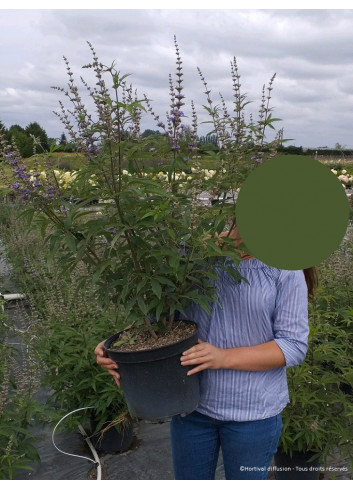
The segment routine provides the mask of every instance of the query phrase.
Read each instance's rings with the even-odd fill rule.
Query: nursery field
[[[220,104],[210,98],[207,82],[200,71],[207,103],[204,107],[218,141],[214,153],[203,148],[196,109],[191,103],[191,116],[185,124],[182,63],[175,37],[176,79],[170,78],[170,103],[163,123],[146,98],[138,101],[136,93],[113,64],[108,68],[99,61],[92,44],[88,43],[94,61],[86,66],[95,78],[95,89],[82,88],[90,103],[83,103],[67,60],[68,89],[57,88],[71,106],[61,103],[58,116],[74,141],[66,149],[75,148],[80,154],[57,152],[60,146],[52,145],[49,152],[23,159],[17,145],[0,132],[0,235],[7,275],[0,278],[0,292],[21,292],[25,297],[17,325],[10,322],[4,298],[0,297],[0,479],[20,479],[25,471],[35,480],[36,472],[30,467],[55,463],[40,452],[41,444],[34,435],[44,426],[47,433],[60,425],[60,435],[85,431],[98,448],[113,432],[113,440],[139,431],[139,419],[156,421],[196,410],[204,388],[195,375],[205,369],[229,369],[226,359],[230,342],[239,353],[240,363],[233,369],[255,373],[252,382],[244,375],[241,385],[233,381],[234,397],[217,391],[214,401],[221,401],[217,417],[224,412],[246,412],[247,419],[264,419],[275,407],[279,413],[287,399],[287,384],[271,373],[287,375],[290,401],[282,412],[283,428],[277,449],[292,462],[299,451],[312,468],[314,462],[321,463],[320,478],[337,478],[338,470],[331,472],[324,467],[339,468],[341,478],[351,478],[353,467],[353,235],[351,224],[339,248],[315,270],[309,263],[294,268],[303,268],[307,289],[294,285],[293,292],[285,274],[269,271],[260,285],[271,280],[271,300],[259,301],[263,294],[244,289],[238,264],[248,251],[236,236],[235,208],[237,193],[250,173],[282,148],[283,130],[276,131],[270,102],[274,75],[261,91],[256,115],[248,118],[244,108],[250,103],[240,89],[236,58],[231,62],[232,102],[237,109],[230,114],[222,95]],[[232,313],[233,332],[242,331],[239,341],[210,321],[218,345],[201,342],[190,351],[197,341],[197,321],[202,331],[204,313],[214,314],[213,305],[218,302]],[[353,159],[315,156],[338,178],[337,187],[345,206],[344,186],[353,218]],[[136,438],[129,437],[129,453],[144,453],[142,463],[151,463],[139,476],[158,480],[156,450],[147,461],[150,449]],[[105,353],[124,354],[118,372],[112,371],[113,379],[98,363],[106,362],[101,342],[106,339]],[[142,109],[147,110],[164,133],[145,137],[141,134]],[[157,350],[157,360],[167,360],[171,368],[152,368],[149,376],[139,370]],[[232,311],[252,313],[248,326],[239,328]],[[267,352],[277,352],[276,336],[287,344],[279,361]],[[193,333],[180,338],[190,324],[194,305],[200,314],[193,324]],[[281,190],[286,190],[286,174],[270,177]],[[246,350],[250,344],[263,356],[263,364]],[[144,361],[133,360],[123,375],[124,360],[136,355]],[[218,291],[220,282],[232,294],[229,300]],[[143,411],[149,405],[149,413],[131,409],[129,395]],[[267,326],[252,327],[259,317],[267,317]],[[320,193],[320,184],[310,181],[309,192]],[[174,333],[179,339],[165,346],[167,333]],[[325,231],[332,205],[329,199],[324,222]],[[125,380],[138,369],[140,373],[130,383]],[[299,195],[303,179],[293,185]],[[124,390],[120,387],[119,374],[125,378]],[[95,478],[91,471],[79,478]],[[175,352],[164,357],[164,347]],[[77,126],[74,130],[68,113],[72,115]],[[300,176],[309,179],[303,165]],[[271,195],[263,180],[261,189]],[[313,249],[316,260],[320,242]],[[293,242],[281,248],[292,250]],[[185,397],[190,397],[191,403],[184,406]],[[172,478],[170,468],[164,478]],[[22,345],[20,362],[17,348]]]
[[[68,172],[80,170],[87,160],[83,154],[76,153],[54,152],[49,155],[41,154],[28,158],[24,159],[25,164],[31,169],[35,164],[43,168],[48,166],[63,171]],[[319,155],[316,159],[332,169],[339,170],[345,169],[349,174],[353,175],[353,158],[343,158],[330,157],[332,158],[322,157]],[[201,168],[215,170],[220,166],[216,156],[202,154],[189,160],[190,167],[195,163],[199,164]],[[144,159],[141,166],[146,165],[146,168],[155,168],[158,162],[154,159]],[[11,173],[10,169],[3,165],[3,171],[10,175]],[[125,164],[126,168],[129,165]]]
[[[59,152],[53,152],[50,157],[50,161],[55,168],[66,170],[78,170],[85,161],[85,156],[82,154]],[[351,170],[353,174],[353,157],[326,157],[318,155],[316,159],[331,168]],[[219,163],[215,156],[201,154],[197,161],[205,168],[212,169],[216,169]],[[31,166],[34,159],[33,157],[24,160]],[[44,159],[46,155],[38,155],[37,158]],[[153,167],[154,160],[150,160]]]

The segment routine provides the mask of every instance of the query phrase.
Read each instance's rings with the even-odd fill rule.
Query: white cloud
[[[89,9],[73,10],[60,8],[56,10],[2,10],[0,21],[0,35],[2,75],[0,79],[0,120],[7,126],[14,124],[25,125],[33,121],[39,122],[53,138],[59,136],[64,129],[52,113],[61,95],[49,88],[54,85],[65,86],[67,82],[65,65],[61,56],[67,55],[74,73],[88,75],[81,67],[92,59],[86,40],[92,42],[100,60],[107,64],[115,60],[122,73],[131,73],[131,81],[139,90],[141,96],[144,92],[152,99],[156,112],[163,116],[168,108],[168,75],[175,72],[175,51],[172,36],[177,36],[183,63],[186,101],[195,100],[199,108],[205,102],[204,89],[196,68],[201,68],[215,101],[220,90],[226,99],[232,101],[232,82],[230,74],[230,62],[236,55],[243,90],[254,103],[251,110],[257,112],[262,88],[276,71],[272,103],[275,108],[274,116],[281,117],[286,136],[295,138],[294,144],[306,146],[333,146],[337,142],[348,147],[353,147],[353,10],[285,10],[190,9],[178,10],[133,9],[97,10]],[[145,125],[155,128],[151,117]]]

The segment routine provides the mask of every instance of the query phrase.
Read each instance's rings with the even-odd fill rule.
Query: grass
[[[49,157],[45,154],[41,154],[25,159],[25,163],[30,168],[34,163],[35,157],[39,163],[43,161],[42,165],[44,166],[49,164],[54,167],[60,169],[70,171],[79,169],[86,161],[86,157],[82,154],[76,153],[57,152],[51,153]]]

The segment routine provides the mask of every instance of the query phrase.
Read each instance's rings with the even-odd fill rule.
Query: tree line
[[[315,148],[305,148],[305,149],[301,146],[297,146],[291,145],[287,146],[279,145],[278,150],[280,153],[289,154],[311,156],[315,156],[317,155],[330,157],[333,156],[345,157],[346,156],[353,156],[353,149],[346,149],[337,142],[334,148],[323,147]]]
[[[53,143],[58,145],[57,151],[71,152],[75,151],[74,145],[67,141],[66,135],[63,132],[59,139],[49,138],[44,128],[41,127],[38,122],[33,122],[24,127],[17,124],[11,126],[7,129],[0,120],[0,130],[4,135],[9,144],[13,142],[15,143],[22,157],[26,158],[32,156],[34,152],[39,153],[47,152]]]
[[[4,133],[7,140],[10,144],[14,141],[22,157],[26,158],[32,156],[34,152],[41,153],[48,151],[53,143],[57,146],[57,151],[68,152],[74,152],[76,149],[74,144],[68,141],[64,132],[58,139],[48,137],[46,132],[36,121],[29,124],[24,128],[17,124],[11,126],[7,129],[0,120],[0,130]],[[279,145],[278,152],[284,154],[288,154],[312,156],[320,155],[321,156],[352,156],[353,149],[346,149],[337,143],[334,148],[323,147],[315,149],[305,149],[301,146],[297,146],[291,145],[287,146]],[[198,139],[198,145],[201,153],[205,153],[209,151],[218,152],[219,148],[217,135],[212,134],[211,135],[201,136]],[[141,135],[141,139],[150,137],[158,139],[164,135],[157,130],[146,129]]]
[[[64,132],[58,139],[48,137],[46,131],[37,122],[33,122],[24,127],[17,124],[11,126],[7,129],[0,120],[0,129],[10,144],[14,141],[22,157],[26,158],[31,156],[35,153],[42,153],[48,151],[53,143],[57,146],[56,151],[68,152],[72,152],[76,151],[75,145],[68,140]],[[199,136],[199,144],[201,152],[212,151],[217,152],[219,148],[217,136],[213,135]],[[146,129],[141,134],[141,139],[150,138],[157,140],[164,139],[164,135],[160,131],[156,130]]]

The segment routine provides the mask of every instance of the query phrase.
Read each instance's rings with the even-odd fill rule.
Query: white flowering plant
[[[114,301],[124,312],[121,328],[133,323],[135,333],[148,330],[154,337],[172,326],[176,311],[183,311],[190,301],[200,304],[207,312],[216,298],[214,289],[215,267],[226,267],[237,281],[240,277],[236,269],[228,267],[228,258],[238,263],[241,257],[232,240],[217,236],[226,229],[231,230],[234,225],[236,190],[250,171],[263,161],[275,155],[277,147],[282,141],[282,132],[275,132],[273,140],[267,141],[264,135],[267,129],[275,130],[270,103],[273,77],[268,87],[264,86],[257,121],[245,122],[246,97],[241,92],[236,59],[230,64],[234,97],[233,108],[228,108],[223,97],[219,105],[214,104],[203,75],[199,70],[207,101],[204,107],[209,117],[210,133],[218,137],[219,151],[214,155],[215,169],[205,169],[199,154],[197,112],[192,101],[189,119],[192,124],[187,125],[182,80],[182,64],[176,39],[176,81],[169,77],[170,103],[164,122],[155,113],[147,96],[138,97],[137,93],[114,65],[106,66],[100,62],[93,47],[89,45],[94,60],[83,68],[94,71],[95,84],[92,89],[81,76],[84,90],[96,110],[91,114],[76,84],[68,60],[64,57],[69,80],[67,88],[54,87],[69,101],[70,109],[60,100],[61,110],[56,113],[80,152],[86,155],[86,163],[76,172],[60,172],[49,167],[44,172],[34,166],[29,170],[16,149],[2,138],[2,164],[12,169],[11,179],[7,176],[7,186],[25,208],[25,215],[31,219],[39,221],[49,243],[52,255],[59,255],[64,272],[69,274],[82,261],[90,272],[80,280],[90,280],[94,283],[103,307]],[[153,117],[157,126],[164,132],[157,137],[141,138],[141,118],[144,113]],[[98,207],[88,206],[95,201]]]
[[[332,167],[331,172],[335,174],[340,182],[341,182],[344,188],[349,188],[352,186],[353,180],[353,175],[349,174],[351,173],[345,169],[338,170],[333,168]]]

